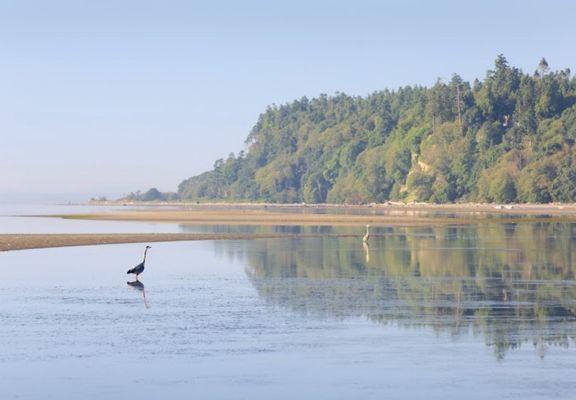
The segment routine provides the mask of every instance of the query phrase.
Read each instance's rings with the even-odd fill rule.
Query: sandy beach
[[[313,212],[317,210],[325,210],[329,213],[333,212],[354,211],[366,212],[383,211],[408,212],[437,212],[478,213],[531,214],[571,214],[576,215],[576,203],[549,203],[543,204],[533,203],[511,204],[483,203],[450,203],[442,204],[418,202],[395,202],[360,204],[320,203],[316,204],[304,203],[265,203],[243,202],[230,203],[224,202],[201,202],[197,203],[176,201],[172,202],[148,202],[140,201],[136,202],[114,201],[90,201],[89,205],[116,206],[134,206],[159,210],[164,209],[191,210],[230,210],[283,211]]]
[[[144,234],[0,234],[0,251],[6,251],[45,248],[76,246],[99,245],[134,243],[143,243],[177,241],[220,240],[245,240],[278,238],[294,236],[295,235],[277,234],[210,234],[188,233],[161,233],[149,234]]]
[[[329,225],[347,225],[352,226],[357,225],[374,224],[394,226],[410,226],[428,224],[432,221],[437,224],[456,223],[463,223],[462,219],[409,215],[382,215],[330,214],[296,213],[243,210],[166,210],[159,209],[143,211],[126,211],[86,214],[72,214],[55,216],[66,219],[98,220],[111,221],[142,221],[167,222],[200,225],[316,225],[324,226]]]
[[[572,204],[566,205],[524,205],[458,204],[444,205],[422,204],[397,204],[352,206],[344,205],[280,205],[243,203],[237,204],[143,204],[138,209],[128,208],[124,210],[83,214],[42,215],[41,217],[86,220],[119,221],[147,221],[185,224],[190,225],[259,225],[270,226],[274,225],[293,226],[359,226],[358,237],[363,234],[363,226],[367,224],[375,226],[428,226],[474,224],[513,222],[551,222],[576,220],[576,206]],[[0,234],[0,251],[55,247],[171,241],[218,240],[246,240],[270,238],[292,237],[297,235],[285,234],[275,234],[239,233],[235,234],[167,233],[84,233],[82,234]],[[311,236],[307,234],[298,236]]]
[[[410,226],[478,223],[498,219],[498,222],[517,221],[519,217],[524,221],[536,220],[544,216],[551,220],[559,220],[576,219],[576,204],[558,205],[504,205],[482,204],[455,204],[443,205],[416,203],[412,204],[344,205],[255,204],[251,203],[225,204],[191,204],[169,203],[161,204],[145,203],[138,209],[130,209],[118,211],[87,214],[69,214],[53,216],[68,219],[102,220],[115,221],[139,221],[176,222],[185,224],[236,225],[339,225],[358,226],[369,224],[384,226]]]

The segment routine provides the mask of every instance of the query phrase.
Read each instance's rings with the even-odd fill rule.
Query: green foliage
[[[136,193],[131,193],[122,200],[129,201],[143,201],[147,202],[176,200],[179,197],[174,193],[161,193],[158,189],[152,188],[143,193],[139,191],[135,192]]]
[[[455,74],[448,84],[440,81],[430,88],[416,86],[376,92],[366,97],[353,97],[340,93],[333,96],[322,95],[313,99],[304,98],[285,105],[269,107],[260,117],[246,140],[248,151],[216,161],[213,170],[183,181],[178,188],[179,198],[195,200],[240,200],[282,202],[338,202],[355,203],[403,200],[433,201],[439,203],[470,200],[504,202],[576,201],[576,186],[574,158],[576,134],[576,79],[570,77],[570,71],[551,72],[547,60],[541,60],[535,73],[530,75],[510,66],[504,56],[499,55],[492,70],[488,71],[484,80],[470,84]]]

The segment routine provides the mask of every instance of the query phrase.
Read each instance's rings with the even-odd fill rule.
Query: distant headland
[[[384,203],[388,201],[442,203],[467,202],[526,203],[575,202],[576,197],[576,80],[568,69],[553,72],[543,57],[530,75],[510,65],[502,54],[482,81],[466,82],[456,73],[449,82],[438,81],[433,87],[410,86],[376,92],[366,97],[353,97],[340,93],[333,96],[322,95],[313,99],[303,98],[288,104],[270,107],[261,115],[246,140],[247,150],[216,161],[212,170],[184,180],[175,193],[163,193],[154,188],[144,192],[131,193],[122,201],[201,201],[292,203],[338,203],[355,204]]]

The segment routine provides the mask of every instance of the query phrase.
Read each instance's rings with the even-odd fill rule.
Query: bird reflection
[[[369,246],[367,242],[363,242],[363,248],[365,252],[365,257],[366,263],[367,265],[370,261],[370,259]]]
[[[150,308],[149,307],[146,297],[145,286],[142,282],[137,279],[136,280],[127,282],[127,285],[137,290],[142,292],[143,300],[146,309]]]
[[[535,348],[537,353],[540,358],[540,359],[544,359],[545,356],[548,349],[548,346],[541,336],[540,335],[534,343]]]

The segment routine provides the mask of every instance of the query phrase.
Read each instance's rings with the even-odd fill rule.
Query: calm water
[[[126,269],[140,261],[144,244],[52,249],[0,253],[0,399],[40,399],[85,398],[93,399],[142,398],[287,399],[414,398],[418,399],[553,398],[576,398],[576,286],[572,261],[576,255],[576,227],[570,223],[543,223],[533,224],[490,224],[462,227],[380,229],[366,249],[357,238],[328,237],[242,241],[153,243],[142,279],[143,287],[127,285]],[[165,223],[162,229],[187,230],[281,230],[338,233],[357,232],[356,228],[210,227],[188,227]],[[120,226],[109,222],[91,222],[103,229]]]
[[[95,213],[106,212],[119,209],[124,210],[137,208],[138,207],[92,206],[79,206],[38,205],[6,204],[0,203],[0,234],[5,233],[170,233],[183,231],[177,224],[170,224],[153,222],[99,221],[36,217],[36,215],[70,214]]]

